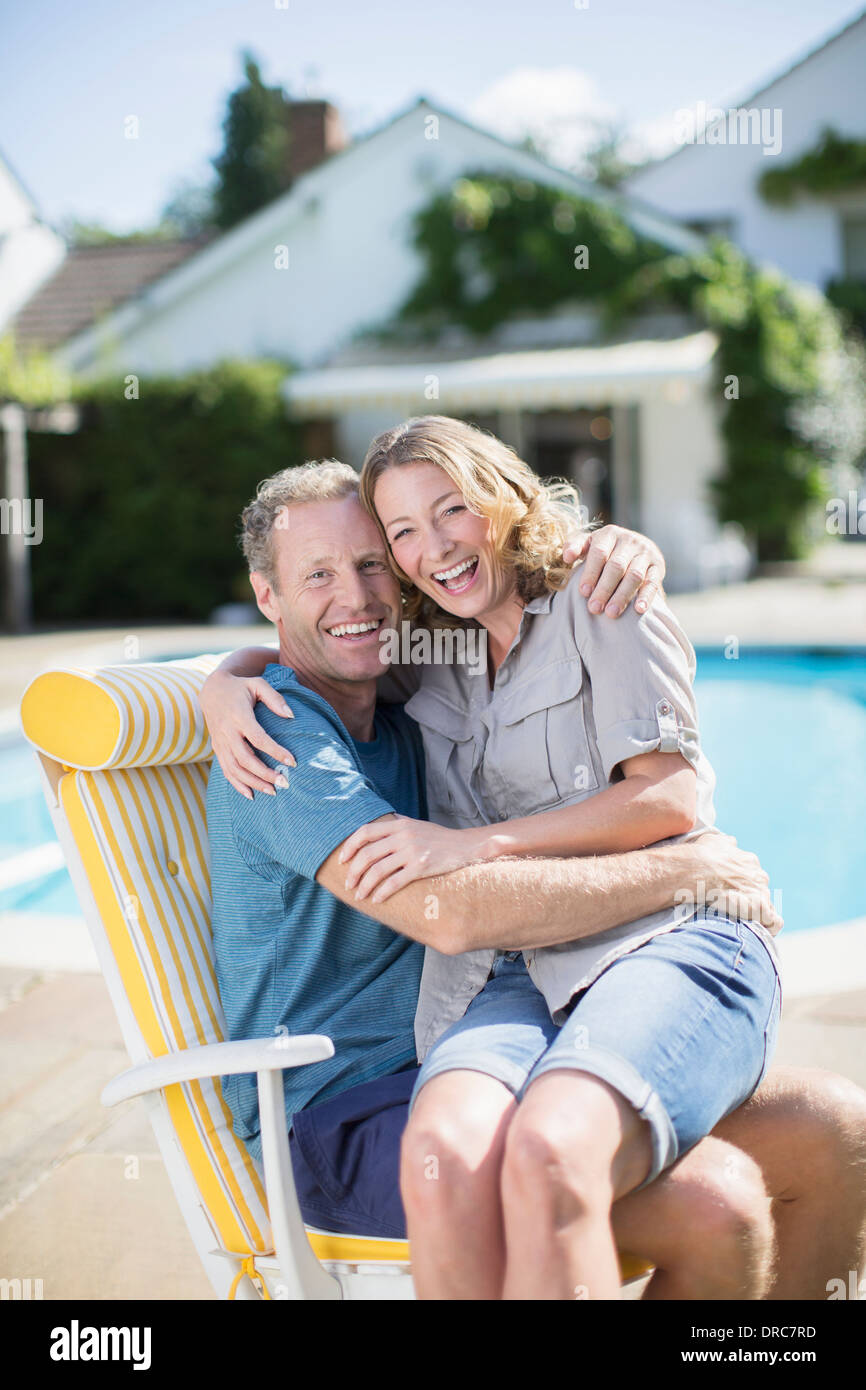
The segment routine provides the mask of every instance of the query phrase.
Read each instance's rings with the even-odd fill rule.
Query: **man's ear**
[[[259,572],[253,571],[248,575],[254,591],[257,605],[262,614],[276,625],[280,618],[280,612],[276,602],[271,584],[265,576]]]

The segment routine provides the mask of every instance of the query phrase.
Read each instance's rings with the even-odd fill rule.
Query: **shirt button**
[[[666,715],[672,712],[672,706],[667,701],[661,700],[658,705],[658,712],[663,715]]]
[[[168,873],[172,876],[177,876],[179,869],[177,863],[169,859],[166,866]]]

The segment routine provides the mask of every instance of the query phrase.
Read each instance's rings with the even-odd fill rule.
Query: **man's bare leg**
[[[758,1164],[743,1151],[711,1135],[700,1142],[647,1187],[627,1195],[614,1204],[610,1218],[618,1249],[653,1263],[654,1270],[641,1298],[645,1300],[711,1301],[764,1299],[773,1279],[775,1239],[771,1205]]]
[[[714,1134],[749,1154],[759,1164],[772,1199],[778,1250],[777,1266],[768,1299],[827,1300],[829,1280],[842,1279],[847,1287],[852,1270],[859,1280],[866,1264],[866,1091],[847,1079],[823,1069],[772,1067],[758,1091],[747,1103],[716,1126]]]

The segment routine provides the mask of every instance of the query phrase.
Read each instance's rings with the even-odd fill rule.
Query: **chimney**
[[[349,142],[338,110],[327,101],[319,99],[292,101],[289,112],[290,144],[289,160],[291,177],[294,179],[320,163],[328,156],[346,147]]]

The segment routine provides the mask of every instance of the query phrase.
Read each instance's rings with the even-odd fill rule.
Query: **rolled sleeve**
[[[593,717],[605,776],[609,782],[616,767],[628,758],[655,751],[678,752],[697,768],[700,750],[697,713],[694,691],[695,654],[692,646],[665,603],[658,599],[645,615],[637,615],[631,607],[617,620],[576,610],[578,648],[590,679]]]

